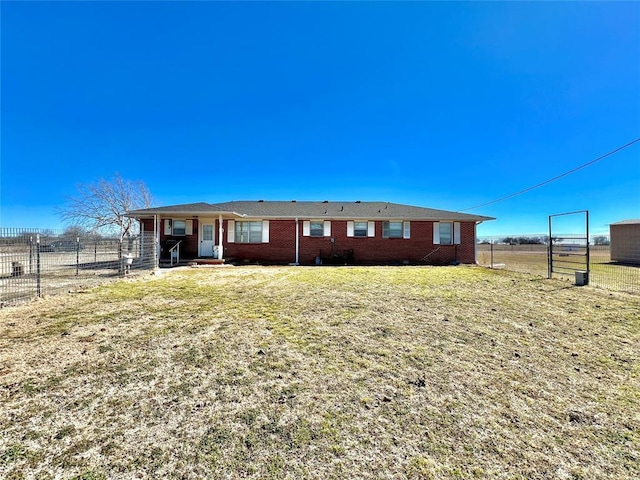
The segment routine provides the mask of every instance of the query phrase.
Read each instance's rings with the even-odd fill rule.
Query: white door
[[[199,257],[213,257],[214,254],[213,251],[215,244],[215,238],[214,231],[215,225],[213,221],[204,221],[200,223],[200,236]]]

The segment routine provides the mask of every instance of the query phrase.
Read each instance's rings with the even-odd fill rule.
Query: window
[[[302,235],[305,237],[331,237],[331,220],[304,220],[302,223]]]
[[[211,224],[204,224],[203,227],[203,236],[202,240],[205,241],[213,241],[213,225]]]
[[[356,237],[367,237],[368,235],[368,222],[354,222],[354,231],[353,236]]]
[[[184,220],[173,220],[172,224],[173,228],[173,235],[176,236],[185,236],[186,234],[186,221]]]
[[[320,237],[331,237],[331,221],[327,220],[306,220],[301,223],[303,227],[302,232],[303,236]]]
[[[257,221],[242,221],[228,220],[227,225],[227,241],[230,243],[269,243],[269,220]]]
[[[433,244],[453,245],[453,244],[457,245],[461,243],[461,222],[433,222]]]
[[[347,221],[347,237],[357,237],[361,238],[370,237],[375,237],[375,221]]]
[[[323,237],[325,228],[324,225],[324,221],[310,221],[309,226],[309,235],[313,237]]]
[[[235,221],[235,243],[261,243],[263,238],[262,229],[263,221]]]
[[[440,244],[449,245],[453,244],[453,224],[450,222],[439,222],[439,232]]]
[[[403,238],[403,222],[395,222],[389,221],[387,222],[383,222],[383,238]]]

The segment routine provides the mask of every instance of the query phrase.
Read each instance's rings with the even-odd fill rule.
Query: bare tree
[[[137,232],[137,223],[134,219],[125,216],[127,211],[151,207],[152,198],[148,189],[142,181],[135,181],[125,180],[117,172],[111,180],[101,179],[95,183],[78,185],[78,195],[69,198],[64,206],[59,209],[59,213],[64,221],[77,226],[83,226],[96,232],[118,233],[121,240]]]
[[[70,239],[74,239],[78,237],[84,237],[87,235],[87,231],[85,227],[78,225],[73,224],[66,227],[62,235],[65,238]]]

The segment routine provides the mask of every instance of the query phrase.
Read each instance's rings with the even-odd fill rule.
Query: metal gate
[[[589,223],[589,214],[588,210],[579,211],[550,215],[548,220],[549,228],[548,251],[548,278],[551,279],[554,273],[567,276],[575,276],[577,285],[587,285],[589,280],[590,264]],[[554,234],[553,218],[564,217],[571,215],[584,215],[584,233],[572,234]]]

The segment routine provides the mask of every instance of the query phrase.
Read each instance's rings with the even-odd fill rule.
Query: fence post
[[[40,234],[36,234],[36,283],[37,297],[41,297],[41,269],[40,248],[41,244],[40,243]]]
[[[33,273],[33,236],[30,236],[29,239],[29,274],[32,275]]]
[[[76,276],[80,275],[79,274],[79,260],[80,244],[80,240],[79,236],[77,237],[76,238]]]
[[[490,242],[490,268],[494,269],[493,252],[493,244],[494,246],[493,239]]]
[[[585,225],[586,231],[586,265],[587,277],[587,281],[590,281],[590,251],[589,228],[589,212],[587,209],[586,214],[586,227]]]
[[[118,256],[119,272],[118,272],[120,276],[124,276],[124,269],[122,251],[122,238],[120,238],[118,242]]]
[[[553,217],[549,216],[548,221],[548,227],[549,231],[548,240],[548,279],[552,279],[553,265],[553,250],[552,227],[552,218]]]

